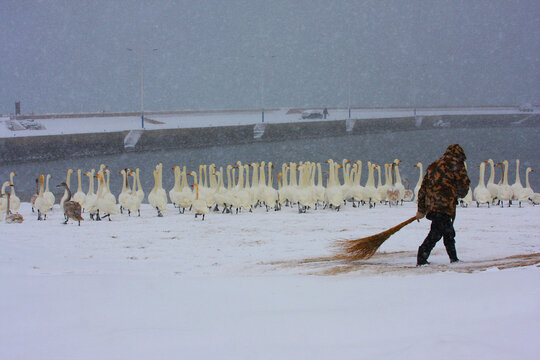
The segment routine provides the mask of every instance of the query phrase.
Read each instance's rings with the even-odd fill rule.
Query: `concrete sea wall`
[[[207,147],[223,145],[244,144],[256,142],[267,142],[330,137],[375,133],[412,131],[442,128],[479,128],[508,127],[540,127],[540,114],[524,114],[507,115],[455,115],[355,120],[301,122],[218,127],[188,128],[156,130],[145,130],[134,148],[124,148],[124,140],[129,131],[29,137],[0,138],[0,160],[4,163],[12,163],[42,160],[52,160],[73,157],[119,154],[130,151],[143,152],[160,150]]]

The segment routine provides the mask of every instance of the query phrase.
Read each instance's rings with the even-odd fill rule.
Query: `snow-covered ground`
[[[257,208],[253,213],[207,215],[204,221],[190,213],[180,214],[171,205],[162,219],[145,203],[140,217],[117,215],[110,221],[62,224],[63,216],[57,205],[46,221],[37,221],[28,203],[23,203],[20,211],[26,219],[22,225],[0,223],[0,289],[0,358],[8,359],[428,359],[537,359],[540,349],[538,338],[540,331],[540,238],[538,234],[540,206],[459,208],[455,224],[458,255],[463,262],[450,265],[441,240],[430,257],[431,266],[415,268],[415,251],[429,230],[430,221],[413,222],[385,242],[373,259],[351,262],[334,259],[336,240],[357,238],[378,233],[414,215],[416,206],[411,202],[398,207],[354,208],[349,204],[338,212],[323,208],[300,215],[293,207],[277,212]]]
[[[123,131],[141,128],[141,116],[119,116],[117,117],[94,117],[86,118],[82,117],[43,119],[35,120],[45,128],[41,130],[30,130],[10,131],[6,125],[10,118],[0,118],[0,137],[41,136],[47,135]],[[247,125],[260,123],[262,118],[260,111],[224,111],[202,112],[189,112],[171,115],[149,114],[144,115],[151,121],[145,121],[145,129],[151,130],[162,129],[224,126]],[[524,113],[513,107],[480,107],[476,108],[449,108],[417,109],[417,116],[447,115],[465,115],[518,114],[529,115],[529,113]],[[414,116],[414,109],[408,108],[393,108],[389,109],[351,109],[351,117],[355,119],[370,119]],[[319,120],[301,119],[301,113],[285,108],[277,110],[265,110],[265,123],[275,123],[313,121]],[[348,109],[330,109],[328,120],[343,120],[348,118]]]
[[[414,222],[387,240],[372,259],[352,263],[335,257],[337,241],[376,234],[414,215],[416,206],[411,202],[398,207],[354,208],[349,204],[338,212],[322,208],[301,215],[293,208],[267,212],[260,208],[239,214],[209,214],[204,221],[190,213],[180,214],[170,205],[164,218],[158,218],[148,204],[143,204],[142,217],[114,216],[112,221],[91,222],[88,218],[80,224],[62,225],[63,215],[57,205],[46,221],[37,221],[28,203],[23,203],[20,212],[25,218],[23,225],[0,223],[0,318],[0,359],[340,359],[344,358],[395,359],[537,359],[540,349],[537,339],[540,328],[540,238],[538,234],[540,206],[459,208],[456,222],[458,255],[463,262],[450,265],[442,242],[434,249],[429,267],[415,268],[416,250],[429,231],[430,221]],[[12,131],[0,123],[0,137],[6,137],[130,130],[140,128],[140,117],[51,119],[39,120],[47,129]],[[260,122],[260,112],[201,113],[147,116],[146,129],[254,124]],[[418,115],[519,113],[516,108],[420,110]],[[412,116],[412,109],[353,110],[353,118],[374,118]],[[267,123],[301,121],[301,115],[284,109],[265,112]],[[30,164],[31,169],[18,175],[22,181],[32,181],[41,164]],[[62,164],[51,165],[56,177],[77,164]],[[348,110],[330,110],[329,120],[346,119]],[[200,154],[194,159],[183,153],[182,161],[203,162]],[[156,162],[147,153],[140,160],[152,165]],[[418,146],[418,150],[438,147],[428,142]],[[380,141],[373,142],[362,143],[367,149]],[[318,151],[331,152],[330,145]],[[530,158],[529,151],[518,157]],[[19,164],[10,166],[19,173]]]

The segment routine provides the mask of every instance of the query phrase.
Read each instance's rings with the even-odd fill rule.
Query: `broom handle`
[[[400,229],[405,226],[411,223],[415,220],[416,220],[416,215],[412,217],[405,221],[401,223],[396,226],[397,229]]]

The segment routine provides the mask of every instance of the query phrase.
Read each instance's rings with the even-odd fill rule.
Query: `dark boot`
[[[454,263],[459,261],[456,250],[455,245],[455,241],[453,236],[450,236],[452,237],[444,238],[444,244],[451,263]],[[452,235],[453,233],[453,227],[452,229]]]
[[[425,248],[424,246],[420,246],[418,251],[417,258],[417,266],[428,265],[430,264],[427,260],[430,254],[430,251]]]
[[[446,248],[451,263],[459,262],[459,258],[458,260],[456,249],[454,244],[450,245],[452,246]]]

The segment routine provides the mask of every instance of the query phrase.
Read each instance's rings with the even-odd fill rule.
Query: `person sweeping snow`
[[[459,261],[455,246],[455,231],[453,225],[456,213],[456,206],[458,199],[466,196],[469,189],[470,181],[464,163],[466,156],[461,146],[457,144],[449,145],[443,156],[431,164],[427,169],[418,194],[418,205],[416,218],[419,222],[424,216],[432,222],[430,231],[423,243],[419,246],[417,257],[417,266],[429,264],[427,260],[436,243],[442,238],[451,263]]]

